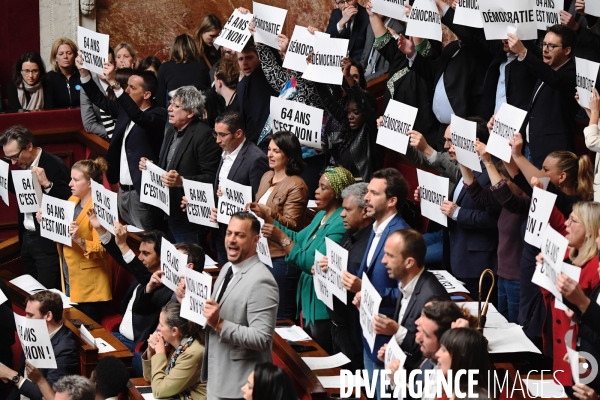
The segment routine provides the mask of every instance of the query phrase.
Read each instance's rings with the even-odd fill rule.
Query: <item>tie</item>
[[[220,292],[217,299],[217,303],[220,303],[221,300],[233,275],[232,265],[226,275]]]

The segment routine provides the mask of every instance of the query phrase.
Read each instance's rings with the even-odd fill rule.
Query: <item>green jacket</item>
[[[326,245],[325,238],[327,237],[337,243],[340,242],[345,232],[342,219],[340,215],[343,209],[340,207],[328,218],[323,226],[319,227],[322,220],[325,215],[324,211],[318,212],[312,221],[311,224],[299,232],[295,232],[281,225],[276,220],[274,224],[287,234],[294,243],[294,246],[290,254],[286,257],[286,261],[302,271],[298,287],[297,296],[298,312],[302,311],[303,317],[307,323],[312,323],[317,320],[324,320],[329,318],[325,304],[316,297],[311,269],[314,264],[316,250],[325,255],[326,253]]]

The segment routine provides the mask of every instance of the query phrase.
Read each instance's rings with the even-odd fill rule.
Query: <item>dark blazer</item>
[[[187,179],[207,183],[213,183],[219,162],[221,150],[212,134],[212,129],[200,120],[196,119],[185,128],[185,132],[181,138],[170,165],[167,165],[167,155],[172,141],[177,132],[173,126],[169,127],[162,145],[157,165],[166,171],[175,170],[183,177]],[[170,191],[170,218],[175,218],[185,225],[192,225],[187,218],[187,214],[181,211],[180,207],[181,199],[184,195],[183,187],[171,187]]]
[[[23,108],[18,96],[18,91],[16,85],[11,81],[7,87],[7,94],[9,105],[9,109],[12,111],[17,111]],[[45,110],[54,109],[54,95],[50,84],[48,80],[44,80],[42,84],[43,92],[44,103],[43,108]]]
[[[246,140],[242,146],[227,176],[228,180],[244,185],[252,187],[252,195],[254,200],[260,184],[261,179],[265,172],[269,169],[267,156],[259,147],[249,140]],[[219,176],[223,162],[221,157],[214,182],[214,192],[216,193],[219,183]]]
[[[400,325],[407,329],[406,335],[400,347],[407,355],[407,359],[405,363],[405,369],[408,371],[418,367],[418,363],[422,358],[422,354],[420,350],[420,346],[415,340],[417,329],[415,322],[421,316],[421,312],[426,303],[435,297],[442,297],[450,299],[448,292],[433,274],[426,270],[424,270],[416,284],[415,288],[411,296],[402,320],[403,321],[399,321]],[[401,301],[403,297],[402,292],[399,292],[398,300],[394,314],[394,320],[398,321],[401,305]]]
[[[106,175],[109,182],[113,184],[119,183],[120,177],[120,163],[121,149],[126,130],[131,121],[136,122],[128,135],[125,143],[128,165],[135,190],[140,194],[141,180],[141,172],[139,168],[139,162],[142,157],[146,157],[151,160],[157,160],[161,144],[163,140],[165,126],[167,119],[167,111],[160,107],[152,106],[143,112],[125,92],[114,102],[105,97],[92,79],[82,85],[91,102],[111,115],[116,121],[106,158],[109,165]]]
[[[80,74],[78,70],[74,69],[73,73],[69,79],[60,72],[52,71],[48,71],[47,78],[52,88],[54,99],[53,103],[55,108],[79,107],[80,103],[80,91],[81,87]]]
[[[364,7],[359,4],[355,4],[358,10],[354,17],[354,22],[351,33],[349,24],[340,32],[338,33],[337,24],[342,18],[342,13],[340,9],[336,8],[332,11],[326,31],[330,36],[332,38],[342,38],[349,39],[348,51],[349,57],[359,62],[365,46],[367,29],[370,25],[369,15]]]
[[[71,375],[80,373],[79,356],[73,334],[64,324],[51,339],[51,342],[55,356],[57,365],[57,369],[39,369],[51,386],[63,376]],[[18,394],[26,396],[31,400],[42,400],[43,396],[36,384],[27,379],[25,379],[20,389],[18,389]],[[25,359],[23,355],[19,368],[19,373],[23,375],[25,368]],[[18,398],[16,390],[11,393],[16,397],[9,396],[9,399]]]
[[[361,57],[360,62],[364,67],[367,81],[374,79],[383,75],[388,72],[389,67],[389,63],[378,51],[373,49],[373,46],[376,38],[370,24],[369,24],[366,30],[366,37],[364,49]],[[405,30],[405,25],[395,19],[391,19],[387,26],[399,34],[404,34]],[[369,74],[366,70],[369,63],[369,58],[371,54],[373,50],[373,59],[372,61],[375,65],[375,73]]]

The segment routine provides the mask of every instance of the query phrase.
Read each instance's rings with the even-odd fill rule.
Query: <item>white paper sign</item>
[[[36,368],[57,368],[54,352],[49,335],[45,319],[30,319],[19,315],[13,312],[17,330],[25,358],[28,361]]]
[[[283,63],[283,68],[291,69],[303,73],[307,66],[306,59],[311,51],[314,49],[315,35],[311,34],[306,27],[296,25],[288,46]]]
[[[560,10],[564,10],[564,0],[536,0],[534,6],[535,4],[535,12],[537,24],[537,29],[545,31],[548,26],[556,25],[561,23],[560,18]]]
[[[475,122],[464,119],[452,114],[451,117],[451,139],[455,150],[457,161],[466,167],[474,171],[482,172],[480,161],[480,159],[475,149],[477,124]]]
[[[331,84],[341,85],[343,80],[343,75],[341,67],[342,59],[348,55],[349,39],[327,38],[323,37],[315,41],[313,59],[311,64],[308,64],[301,78],[316,82]]]
[[[109,35],[98,33],[80,26],[78,26],[77,33],[78,48],[80,49],[84,68],[96,73],[101,74],[103,73],[103,64],[108,61],[109,47]]]
[[[579,283],[580,276],[582,269],[579,267],[563,262],[561,269],[561,273],[566,275],[570,278]],[[554,307],[561,310],[566,311],[567,307],[566,305],[557,299],[555,298]]]
[[[107,189],[101,184],[91,180],[92,190],[92,200],[95,213],[102,227],[103,227],[113,234],[115,233],[114,228],[114,221],[118,221],[117,194],[111,190]]]
[[[311,370],[317,370],[341,367],[345,365],[351,361],[344,353],[340,352],[334,355],[323,357],[301,357],[302,359]]]
[[[95,338],[95,343],[99,354],[107,353],[116,351],[117,350],[113,347],[103,339],[101,338]]]
[[[161,241],[161,269],[164,273],[161,278],[163,285],[175,292],[181,277],[186,275],[188,255],[181,252],[175,248],[176,247],[163,237]]]
[[[578,352],[574,350],[568,345],[566,346],[568,357],[569,363],[571,370],[574,384],[578,384],[580,382],[579,369],[579,352]]]
[[[258,217],[254,212],[250,211],[250,213],[254,215],[260,223],[261,230],[260,234],[260,238],[257,244],[256,248],[258,257],[261,262],[270,267],[273,268],[272,258],[271,257],[269,248],[268,239],[264,236],[262,232],[262,228],[265,222],[262,218]]]
[[[347,304],[347,290],[342,284],[343,271],[347,271],[348,255],[348,251],[341,246],[330,239],[326,237],[326,252],[328,259],[328,271],[327,269],[328,284],[329,288],[333,295],[345,304]]]
[[[185,276],[185,294],[181,303],[181,307],[180,316],[196,323],[204,327],[206,324],[206,319],[203,314],[206,301],[210,298],[212,285],[212,276],[204,272],[200,273],[192,269],[187,269]]]
[[[219,35],[215,40],[216,45],[225,47],[233,50],[237,52],[241,52],[251,36],[251,34],[248,28],[251,20],[253,19],[253,15],[249,13],[245,14],[240,13],[236,8],[224,26]]]
[[[444,226],[447,226],[447,217],[440,209],[443,202],[448,199],[449,189],[449,179],[444,177],[437,176],[431,173],[418,169],[417,168],[417,173],[421,203],[420,202],[422,215]]]
[[[401,349],[398,344],[394,336],[392,336],[386,347],[385,356],[384,366],[389,366],[390,362],[397,359],[400,360],[400,370],[404,364],[407,357],[405,353]]]
[[[18,287],[28,293],[31,294],[41,291],[47,290],[43,285],[29,274],[25,274],[11,280],[10,283]]]
[[[168,215],[170,215],[170,199],[169,188],[165,186],[160,177],[167,172],[152,163],[148,162],[146,164],[146,170],[142,170],[140,201],[143,203],[149,204],[161,209]]]
[[[444,287],[448,293],[470,293],[463,284],[454,277],[449,271],[443,270],[429,270],[438,280]]]
[[[40,224],[40,236],[68,246],[72,246],[72,240],[69,231],[69,225],[74,219],[74,213],[75,203],[63,200],[47,195],[42,197],[42,216]]]
[[[542,238],[542,245],[541,249],[544,260],[543,264],[538,264],[532,278],[532,282],[542,287],[552,293],[556,299],[562,302],[562,294],[557,290],[556,285],[557,276],[561,273],[561,269],[568,244],[568,240],[557,232],[551,226],[547,226],[546,230]]]
[[[459,0],[456,8],[453,22],[455,24],[477,28],[483,28],[483,23],[480,11],[479,10],[479,5],[478,0]]]
[[[265,44],[279,50],[280,48],[277,35],[280,34],[287,15],[287,10],[255,2],[253,2],[253,12],[255,28],[255,33],[254,38],[256,42]]]
[[[332,293],[329,289],[327,278],[327,274],[322,272],[322,270],[319,266],[319,262],[323,256],[323,254],[316,250],[315,253],[315,259],[314,263],[315,273],[313,276],[314,285],[316,294],[318,299],[322,301],[329,309],[333,310],[333,300]]]
[[[600,3],[596,0],[588,0],[585,2],[585,6],[584,11],[585,13],[593,16],[600,17]]]
[[[283,131],[291,131],[299,140],[301,145],[319,149],[321,149],[321,135],[323,116],[323,110],[298,102],[284,99],[272,96],[270,104],[271,121],[272,127],[274,132]]]
[[[507,27],[512,26],[516,27],[516,34],[519,39],[524,40],[532,40],[537,39],[537,24],[535,16],[535,0],[504,0],[500,1],[492,0],[478,0],[486,39],[488,40],[507,39]]]
[[[416,0],[414,2],[409,16],[405,36],[412,36],[439,41],[442,42],[442,29],[441,18],[436,4],[434,0]]]
[[[87,343],[91,346],[93,347],[97,347],[96,344],[95,339],[84,325],[82,323],[79,328],[80,334],[82,338]]]
[[[244,206],[252,201],[252,188],[249,186],[242,185],[227,179],[223,179],[220,183],[222,195],[218,200],[218,206],[217,221],[224,224],[228,224],[232,215],[239,211],[244,211]]]
[[[190,180],[182,178],[184,191],[186,197],[188,201],[186,208],[186,212],[189,220],[192,223],[215,228],[218,228],[218,224],[210,221],[210,218],[212,214],[212,209],[215,208],[214,195],[214,190],[212,185],[207,183]]]
[[[511,151],[510,142],[516,132],[519,132],[527,114],[528,113],[505,102],[501,106],[498,112],[495,116],[494,124],[487,145],[487,152],[497,157],[506,162],[510,162],[511,156]]]
[[[576,82],[577,92],[579,96],[579,104],[585,108],[590,108],[590,102],[596,82],[600,65],[599,63],[576,57]]]
[[[542,235],[545,231],[554,205],[557,197],[555,194],[548,192],[537,187],[534,187],[529,211],[524,240],[531,245],[540,248],[542,241]]]
[[[382,298],[375,288],[370,282],[366,273],[363,273],[362,278],[361,298],[360,307],[360,323],[362,328],[362,332],[369,345],[371,351],[372,351],[375,343],[376,335],[373,326],[372,321],[375,315],[379,312],[379,308]]]
[[[4,293],[4,292],[0,290],[0,304],[2,304],[8,300],[8,299]]]
[[[417,108],[405,104],[394,100],[390,100],[382,118],[383,118],[381,126],[379,127],[376,142],[378,144],[391,149],[402,154],[406,154],[408,144],[410,137],[408,133],[412,129],[418,112]]]
[[[7,206],[9,203],[8,184],[9,172],[9,164],[1,160],[0,161],[0,196]]]
[[[16,197],[19,207],[20,213],[36,213],[40,207],[41,203],[42,192],[41,187],[38,182],[37,177],[31,170],[11,170]]]
[[[407,21],[406,14],[406,8],[404,5],[404,0],[372,0],[372,12],[389,17],[398,20],[403,21]]]

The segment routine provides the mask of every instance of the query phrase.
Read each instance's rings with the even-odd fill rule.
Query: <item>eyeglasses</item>
[[[543,49],[545,48],[549,50],[547,51],[552,51],[556,49],[557,48],[562,47],[562,45],[557,45],[549,43],[543,42],[542,41],[541,48]]]
[[[20,156],[21,152],[25,149],[21,149],[16,155],[10,156],[4,156],[3,159],[9,162],[18,160]]]
[[[569,222],[569,226],[570,225],[574,223],[576,224],[580,224],[582,222],[574,220],[572,216],[569,216],[568,220],[567,221]]]
[[[348,5],[352,4],[353,0],[342,0],[340,1],[336,1],[335,4],[339,7],[345,4],[349,4]]]
[[[220,137],[219,138],[223,139],[229,135],[231,135],[231,133],[223,133],[217,132],[213,130],[212,134],[214,138]]]
[[[40,71],[39,69],[30,70],[26,69],[24,69],[20,72],[24,75],[30,75],[28,74],[34,75],[38,75]]]

